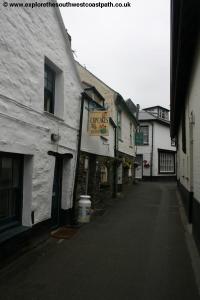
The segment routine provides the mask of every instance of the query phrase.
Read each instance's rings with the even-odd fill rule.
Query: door
[[[135,178],[138,179],[142,179],[143,173],[143,155],[139,154],[137,155],[136,156],[136,162],[138,165],[135,169]]]
[[[55,164],[54,177],[53,185],[52,202],[52,209],[51,213],[52,221],[52,226],[54,227],[58,227],[60,222],[60,218],[61,202],[62,183],[62,174],[63,162],[61,158],[56,158]]]

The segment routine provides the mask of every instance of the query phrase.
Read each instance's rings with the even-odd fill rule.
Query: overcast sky
[[[139,103],[142,108],[148,106],[161,105],[169,109],[169,76],[170,60],[169,55],[170,21],[170,0],[131,0],[131,8],[63,8],[61,11],[65,25],[72,38],[72,47],[76,54],[76,59],[89,70],[111,87],[122,95],[124,99],[131,98],[134,103]],[[84,0],[92,2],[94,0]],[[79,0],[70,0],[73,1],[81,1]],[[125,2],[128,0],[120,0]],[[59,2],[66,2],[63,0]]]

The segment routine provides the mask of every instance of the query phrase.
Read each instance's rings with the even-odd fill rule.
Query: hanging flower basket
[[[132,165],[132,161],[129,159],[124,159],[123,163],[123,167],[129,169]]]
[[[146,160],[143,161],[144,165],[144,168],[149,168],[150,167],[150,163]]]

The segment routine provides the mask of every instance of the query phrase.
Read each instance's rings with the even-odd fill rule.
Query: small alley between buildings
[[[1,270],[0,283],[1,299],[8,300],[42,300],[46,299],[95,300],[116,299],[133,300],[195,300],[199,299],[197,275],[193,269],[194,264],[198,265],[199,261],[193,257],[191,242],[182,220],[182,210],[175,182],[138,182],[137,184],[129,185],[120,197],[114,200],[103,216],[97,216],[93,218],[90,224],[81,227],[73,238],[69,240],[58,240],[51,238],[43,244],[20,257],[20,258]]]

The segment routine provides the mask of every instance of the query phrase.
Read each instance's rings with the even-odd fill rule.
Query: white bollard
[[[80,198],[78,205],[79,206],[78,221],[80,223],[88,223],[90,222],[91,208],[91,196],[85,195],[81,195]]]

